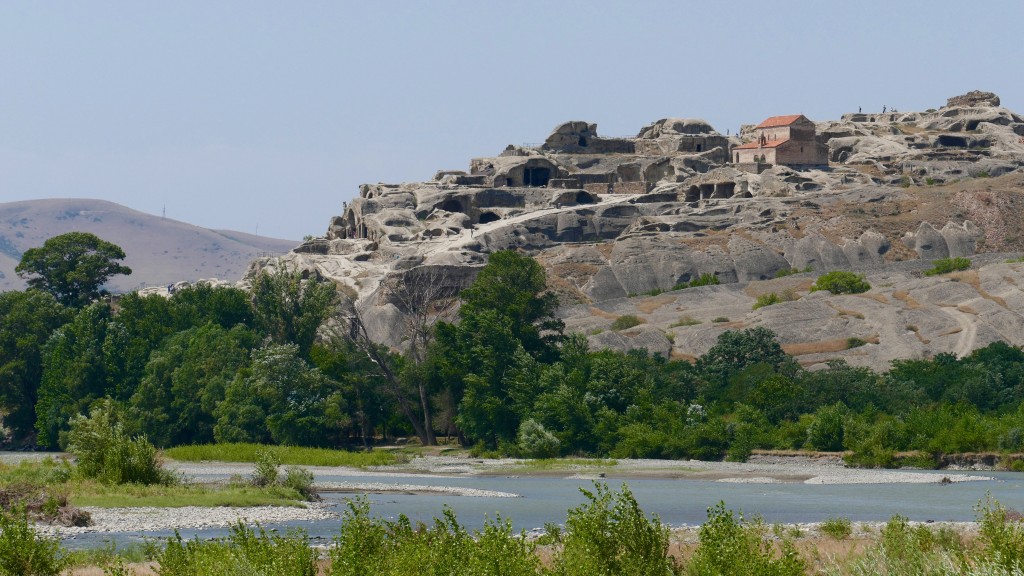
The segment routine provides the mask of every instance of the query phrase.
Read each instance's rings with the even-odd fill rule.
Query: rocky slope
[[[14,272],[25,250],[40,246],[49,238],[70,231],[88,232],[121,246],[126,253],[125,263],[134,271],[130,276],[113,278],[106,288],[118,292],[148,285],[164,286],[173,282],[215,278],[234,282],[240,279],[253,259],[262,256],[284,254],[299,242],[261,237],[238,232],[209,230],[178,221],[142,213],[111,202],[85,199],[51,199],[45,200],[0,203],[0,291],[24,289],[25,284]]]
[[[1024,228],[1020,216],[1024,193],[1024,118],[1002,107],[993,93],[971,93],[950,99],[944,107],[924,112],[844,115],[840,120],[816,122],[818,143],[828,146],[829,165],[795,167],[730,165],[731,149],[751,138],[751,127],[728,139],[699,119],[662,119],[640,130],[636,138],[601,138],[594,124],[574,121],[559,126],[541,146],[510,146],[496,157],[472,159],[469,171],[440,171],[431,182],[361,186],[360,197],[333,219],[325,237],[308,241],[283,257],[258,261],[252,270],[278,266],[298,267],[336,281],[359,305],[373,337],[397,348],[405,340],[402,318],[411,312],[397,286],[429,291],[435,297],[450,297],[469,284],[490,251],[512,248],[528,252],[547,267],[550,285],[561,294],[567,327],[587,333],[593,346],[640,348],[680,358],[701,355],[723,329],[762,325],[775,329],[788,350],[809,366],[842,356],[852,363],[884,368],[892,358],[951,352],[962,354],[997,339],[1024,345],[1024,305],[1018,287],[1022,265],[1001,263],[1007,256],[975,256],[1024,250]],[[816,273],[838,269],[864,270],[875,289],[863,296],[839,296],[807,292]],[[973,256],[976,268],[958,276],[922,277],[932,258]],[[705,273],[715,273],[723,285],[672,291],[675,287]],[[611,321],[628,313],[645,321],[629,331],[610,331]],[[756,295],[775,292],[788,302],[752,311]],[[794,269],[814,272],[774,280],[778,273]],[[852,337],[868,344],[846,349]]]

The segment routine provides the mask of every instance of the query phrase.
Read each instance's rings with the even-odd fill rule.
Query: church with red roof
[[[801,114],[770,117],[759,124],[752,131],[753,140],[732,149],[732,160],[736,165],[755,167],[758,172],[766,165],[783,165],[795,167],[828,165],[828,147],[817,140],[815,124]]]

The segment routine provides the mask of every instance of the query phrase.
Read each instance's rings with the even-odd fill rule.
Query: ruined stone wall
[[[633,182],[592,183],[583,185],[582,188],[586,191],[593,194],[645,194],[653,187],[652,183],[641,181]]]
[[[777,148],[773,163],[788,165],[827,165],[828,161],[828,148],[813,141],[807,142],[791,140]]]

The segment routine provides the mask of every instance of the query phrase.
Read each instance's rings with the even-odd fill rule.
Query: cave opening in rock
[[[449,199],[444,202],[440,205],[440,209],[449,212],[464,212],[461,203],[454,199]]]
[[[965,148],[968,146],[966,138],[950,135],[940,135],[938,139],[939,145],[949,147],[961,147]]]
[[[584,191],[576,192],[575,198],[576,204],[594,204],[597,200],[594,196],[589,193]]]
[[[484,224],[502,219],[499,215],[491,211],[481,212],[478,222],[481,224]]]
[[[543,187],[547,185],[550,179],[551,172],[549,168],[543,167],[528,167],[524,169],[523,178],[523,182],[525,186],[536,187]]]
[[[692,185],[686,192],[684,202],[695,202],[700,200],[700,190],[697,185]]]
[[[585,138],[581,136],[580,136],[578,140],[578,146],[581,147],[587,147],[587,142]]]

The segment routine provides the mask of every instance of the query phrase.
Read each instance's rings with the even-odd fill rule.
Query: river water
[[[642,508],[672,526],[702,524],[708,508],[723,500],[729,508],[750,517],[759,515],[769,523],[807,523],[840,515],[855,521],[886,521],[896,513],[918,521],[967,521],[975,519],[974,507],[989,493],[1007,507],[1024,510],[1024,473],[982,472],[994,480],[951,483],[834,484],[828,485],[793,483],[738,483],[684,479],[631,479],[626,482]],[[403,513],[413,521],[430,522],[448,506],[456,512],[461,523],[471,529],[482,526],[485,518],[501,517],[511,520],[516,530],[534,530],[549,522],[563,524],[567,510],[586,501],[579,488],[593,488],[593,481],[574,478],[477,476],[454,477],[422,476],[415,477],[318,475],[317,482],[345,482],[462,487],[519,494],[519,498],[473,497],[383,492],[366,494],[373,514],[392,519]],[[83,534],[65,542],[70,547],[96,546],[111,540],[121,545],[146,538],[172,536],[172,532]],[[326,542],[338,532],[339,520],[268,524],[265,528],[283,531],[292,527],[303,527],[314,541]],[[182,537],[212,538],[228,534],[226,529],[181,530]],[[354,494],[326,493],[323,499],[340,514],[345,508],[345,501]],[[940,471],[919,473],[954,477],[958,472]],[[617,490],[623,481],[611,479],[604,481]]]

